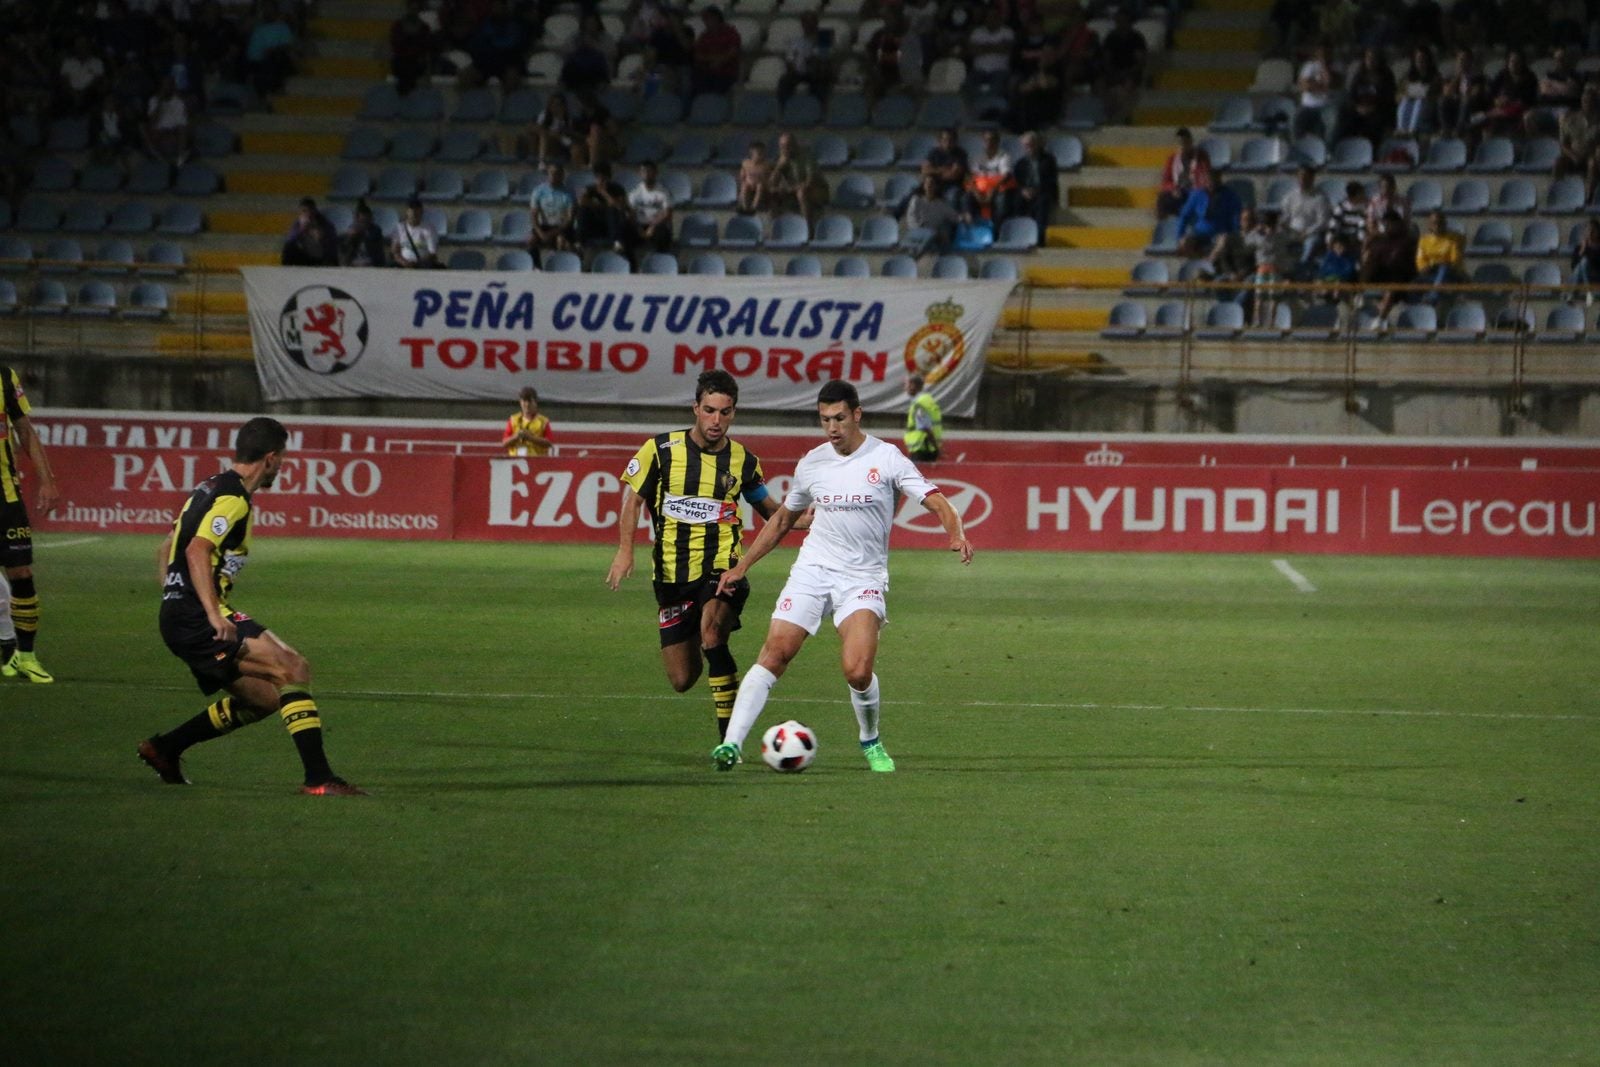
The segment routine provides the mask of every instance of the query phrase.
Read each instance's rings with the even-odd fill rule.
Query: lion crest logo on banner
[[[949,298],[926,308],[927,325],[917,330],[907,342],[904,355],[907,372],[922,374],[927,385],[933,385],[949,375],[959,366],[966,354],[966,340],[957,323],[966,309]]]
[[[296,364],[318,374],[331,375],[349,370],[359,359],[365,350],[368,337],[368,325],[366,313],[359,302],[342,290],[328,286],[309,286],[296,291],[285,304],[280,315],[279,338],[284,350]]]

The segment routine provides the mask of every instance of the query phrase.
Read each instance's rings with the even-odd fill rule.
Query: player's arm
[[[212,553],[216,546],[212,542],[197,534],[190,541],[185,551],[185,558],[192,585],[218,640],[228,642],[236,641],[237,633],[234,623],[222,613],[215,589],[212,568]]]
[[[508,419],[501,443],[503,447],[507,447],[522,436],[522,431],[517,428],[513,420]]]
[[[775,499],[769,495],[754,505],[755,509],[762,515],[763,520],[770,521],[775,513],[781,509],[781,504]],[[813,515],[813,509],[807,507],[792,524],[790,528],[796,531],[804,531],[810,528]]]
[[[40,438],[26,415],[13,419],[17,438],[29,455],[35,472],[40,481],[37,499],[40,511],[48,513],[59,499],[55,480]]]
[[[936,491],[925,496],[922,502],[923,506],[937,517],[950,539],[950,551],[959,553],[962,564],[970,564],[973,554],[973,549],[965,534],[961,518],[942,493]]]
[[[619,544],[605,581],[613,591],[617,590],[624,579],[631,575],[634,565],[635,540],[642,499],[632,487],[624,483],[623,496],[618,524]]]
[[[772,550],[794,525],[803,513],[780,505],[761,529],[752,543],[739,561],[721,575],[718,586],[719,595],[729,592],[734,584],[743,579],[753,565]]]
[[[168,563],[170,558],[174,534],[170,530],[161,544],[157,555],[159,578],[159,583],[165,588],[168,572]]]

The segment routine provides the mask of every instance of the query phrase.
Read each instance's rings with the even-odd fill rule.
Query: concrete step
[[[1259,58],[1260,50],[1264,45],[1264,33],[1262,25],[1244,28],[1198,25],[1187,22],[1176,31],[1174,50],[1167,55],[1171,58],[1192,50],[1208,50],[1242,52],[1252,52]]]
[[[1169,52],[1168,70],[1229,70],[1248,69],[1254,72],[1260,59],[1260,52],[1247,46],[1234,50],[1213,48]]]
[[[1046,241],[1050,248],[1115,250],[1140,251],[1148,244],[1151,230],[1148,226],[1105,227],[1101,226],[1064,225],[1048,227]]]
[[[1068,208],[1077,213],[1086,208],[1114,209],[1138,209],[1142,212],[1147,212],[1155,207],[1158,191],[1155,183],[1142,184],[1131,179],[1128,185],[1115,185],[1093,186],[1074,183],[1068,190]]]
[[[386,45],[393,20],[355,17],[336,17],[322,16],[312,20],[309,27],[312,35],[320,41],[358,42],[374,46]]]
[[[1254,80],[1255,68],[1253,64],[1247,68],[1243,67],[1227,69],[1187,69],[1169,68],[1160,72],[1155,78],[1154,87],[1159,90],[1192,91],[1226,94],[1242,93],[1250,87]]]
[[[324,79],[359,80],[364,86],[382,80],[390,73],[387,62],[370,54],[364,45],[358,45],[363,54],[352,55],[344,48],[333,48],[326,43],[317,55],[309,57],[302,64],[302,77]],[[349,86],[342,86],[340,92],[348,92]]]

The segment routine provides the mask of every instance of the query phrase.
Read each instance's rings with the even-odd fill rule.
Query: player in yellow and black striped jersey
[[[726,435],[737,408],[738,384],[726,371],[708,371],[697,379],[692,428],[662,433],[644,443],[623,471],[624,497],[619,523],[619,547],[606,579],[613,591],[632,571],[640,506],[648,508],[654,530],[653,571],[663,663],[670,683],[678,693],[692,688],[707,664],[720,737],[726,727],[738,686],[737,665],[727,645],[729,635],[740,626],[740,615],[750,589],[746,582],[718,596],[718,576],[741,557],[743,528],[739,504],[743,498],[766,519],[776,511],[756,455]]]
[[[324,754],[320,714],[310,692],[310,668],[306,660],[259,622],[231,606],[233,584],[246,562],[251,548],[252,492],[272,485],[286,458],[287,430],[274,419],[256,417],[239,429],[232,468],[207,479],[193,490],[162,547],[160,559],[163,590],[159,630],[170,651],[187,664],[204,695],[226,690],[227,695],[174,729],[139,743],[138,756],[168,784],[189,784],[180,766],[183,753],[192,745],[221,736],[277,712],[295,744],[306,771],[302,792],[311,795],[359,795],[362,791],[334,775]]]
[[[10,614],[15,630],[15,642],[0,640],[0,677],[22,677],[34,683],[51,683],[54,679],[38,661],[35,650],[39,619],[39,601],[32,568],[32,530],[17,459],[19,448],[27,453],[39,482],[37,500],[40,513],[48,514],[58,498],[57,488],[42,443],[31,422],[31,408],[17,374],[9,367],[0,366],[0,535],[0,565],[9,587]]]

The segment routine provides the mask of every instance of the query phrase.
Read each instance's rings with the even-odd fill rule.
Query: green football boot
[[[887,773],[895,771],[895,763],[886,751],[881,741],[874,741],[862,749],[871,769],[875,772]]]
[[[717,770],[725,772],[730,770],[738,763],[742,761],[740,746],[730,743],[723,743],[715,747],[711,753],[711,759]]]

